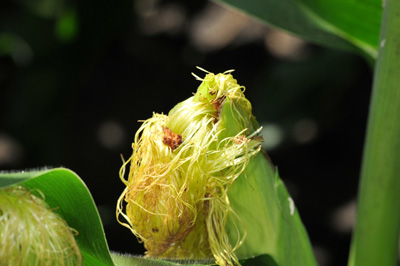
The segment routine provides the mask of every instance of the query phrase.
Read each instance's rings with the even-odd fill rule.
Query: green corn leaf
[[[376,59],[377,55],[379,38],[379,34],[382,15],[382,0],[376,0],[353,1],[343,0],[326,0],[322,1],[318,0],[295,0],[298,1],[310,18],[318,25],[327,31],[345,39],[357,46],[367,55],[371,58]]]
[[[353,52],[358,51],[358,48],[350,42],[337,35],[322,28],[312,20],[311,20],[309,15],[293,0],[255,0],[248,1],[238,0],[216,0],[216,2],[233,7],[265,23],[288,32],[306,40],[323,46]],[[326,1],[318,1],[323,3]]]
[[[335,0],[277,0],[255,1],[227,0],[216,0],[216,2],[226,4],[242,11],[272,26],[276,27],[293,34],[308,41],[324,46],[364,54],[369,61],[373,61],[377,56],[380,23],[382,15],[382,1],[378,0],[357,1]]]
[[[349,263],[350,266],[398,265],[398,254],[400,223],[400,138],[400,122],[399,118],[400,108],[400,92],[399,88],[400,80],[399,72],[400,68],[400,40],[399,36],[400,22],[400,1],[396,0],[384,1],[385,5],[381,28],[379,56],[375,68],[373,86],[363,158],[358,198],[357,220],[352,241]]]

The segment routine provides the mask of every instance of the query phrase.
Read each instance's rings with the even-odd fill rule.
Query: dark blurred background
[[[72,1],[50,0],[1,0],[0,5],[0,170],[65,166],[76,172],[88,186],[99,209],[110,248],[115,251],[142,254],[143,249],[128,230],[117,223],[114,215],[116,202],[124,187],[117,174],[121,165],[120,153],[129,158],[134,134],[140,125],[137,121],[151,117],[153,111],[166,113],[177,103],[191,96],[199,84],[190,74],[205,75],[195,67],[200,66],[215,73],[235,68],[234,76],[239,83],[246,86],[246,95],[252,102],[255,115],[264,129],[264,145],[294,198],[311,239],[321,266],[345,265],[354,221],[355,201],[366,122],[371,83],[371,69],[362,58],[343,52],[319,47],[262,24],[237,12],[208,1],[160,0],[110,1],[98,0]]]

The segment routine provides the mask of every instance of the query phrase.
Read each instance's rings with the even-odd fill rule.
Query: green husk
[[[228,194],[231,206],[241,220],[244,226],[240,235],[247,234],[246,240],[235,253],[240,258],[247,258],[263,254],[269,254],[276,260],[279,265],[316,265],[316,261],[305,229],[293,201],[280,178],[277,170],[264,151],[250,160],[245,170],[232,186]],[[231,103],[232,100],[228,98],[223,104],[220,115],[221,127],[225,129],[220,136],[223,137],[236,134],[246,128],[249,134],[254,133],[258,127],[256,120],[252,114],[251,105],[246,99],[242,99],[238,102]],[[236,225],[228,222],[226,228],[231,242],[237,241]],[[234,111],[230,110],[233,104],[237,105]]]

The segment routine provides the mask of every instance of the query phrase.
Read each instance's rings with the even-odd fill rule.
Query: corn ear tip
[[[0,248],[0,261],[6,261],[12,265],[40,265],[44,264],[61,265],[82,265],[83,257],[73,235],[79,234],[77,230],[70,228],[64,220],[50,209],[44,199],[43,193],[39,190],[33,191],[40,196],[35,196],[32,192],[21,186],[5,188],[0,190],[0,235],[2,236]],[[19,232],[16,236],[15,232]]]

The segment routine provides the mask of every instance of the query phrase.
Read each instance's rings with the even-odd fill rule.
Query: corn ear
[[[194,96],[175,106],[167,115],[157,114],[145,121],[135,136],[132,155],[122,166],[120,176],[126,187],[117,203],[117,218],[120,223],[129,228],[147,248],[146,256],[173,259],[205,259],[213,257],[216,263],[221,266],[240,265],[238,258],[245,258],[268,253],[279,263],[288,262],[285,256],[289,254],[298,254],[297,262],[304,261],[311,265],[315,265],[307,236],[295,208],[274,168],[261,154],[261,143],[260,130],[252,113],[250,102],[244,96],[244,87],[237,84],[230,71],[216,75],[208,73],[204,79],[197,77],[202,82]],[[288,247],[281,241],[286,241],[287,232],[296,234]],[[125,180],[125,168],[129,165],[129,177]],[[296,265],[290,263],[281,265]]]
[[[0,190],[0,265],[53,265],[68,266],[83,265],[83,258],[73,235],[73,231],[68,226],[66,222],[49,208],[44,200],[22,187],[11,187]]]

